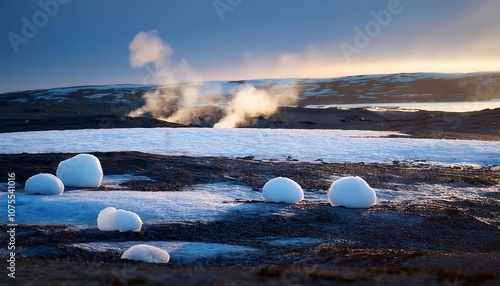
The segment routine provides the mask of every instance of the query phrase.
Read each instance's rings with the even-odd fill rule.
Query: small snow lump
[[[57,177],[59,177],[65,186],[80,187],[98,187],[101,183],[103,176],[102,168],[98,158],[90,154],[80,154],[59,163],[56,173]]]
[[[137,232],[141,230],[142,224],[142,220],[137,214],[133,212],[120,209],[118,210],[112,207],[107,207],[100,212],[97,219],[98,228],[102,231],[115,231],[117,230],[121,232],[129,231],[133,231]]]
[[[362,178],[358,177],[344,177],[332,183],[329,189],[328,194],[328,200],[332,206],[342,206],[350,208],[368,208],[376,202],[376,196],[375,192]]]
[[[53,195],[61,195],[64,191],[64,185],[62,181],[57,177],[51,174],[46,173],[42,173],[33,176],[28,179],[25,184],[25,192],[28,194]]]
[[[288,178],[281,177],[277,177],[268,181],[263,188],[263,195],[266,201],[279,203],[283,203],[294,204],[304,199],[304,194],[301,186],[294,181]]]
[[[168,263],[170,259],[168,252],[156,247],[150,245],[144,244],[139,244],[133,246],[129,248],[122,254],[121,259],[125,259],[137,261],[142,261],[150,263]]]

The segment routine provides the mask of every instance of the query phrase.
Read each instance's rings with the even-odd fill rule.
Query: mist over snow
[[[61,195],[64,191],[64,185],[62,181],[57,177],[51,174],[41,173],[43,174],[38,174],[31,177],[26,181],[24,191],[25,189],[26,194],[39,195]]]
[[[414,139],[395,132],[344,130],[302,130],[280,129],[259,129],[173,128],[128,128],[126,129],[99,129],[3,133],[0,138],[0,142],[3,148],[0,152],[5,154],[62,152],[77,153],[125,151],[138,151],[155,154],[196,156],[215,156],[238,157],[253,156],[257,159],[285,160],[289,158],[305,161],[313,161],[319,159],[330,162],[391,162],[395,160],[425,160],[430,163],[481,165],[500,165],[500,150],[498,142],[466,140]],[[402,138],[385,138],[392,135],[398,135]],[[22,142],[31,142],[29,146],[18,143]]]

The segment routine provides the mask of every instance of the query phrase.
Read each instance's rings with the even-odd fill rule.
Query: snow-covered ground
[[[179,222],[184,221],[207,221],[222,220],[224,216],[239,213],[264,215],[269,214],[276,214],[284,216],[294,216],[287,208],[283,208],[283,204],[265,203],[262,192],[253,190],[248,186],[220,183],[194,186],[187,190],[179,192],[141,192],[132,190],[103,192],[82,190],[68,191],[60,196],[38,196],[30,195],[20,192],[16,193],[16,223],[24,225],[66,225],[79,228],[97,228],[97,218],[100,211],[110,206],[135,212],[141,217],[144,225]],[[394,189],[374,189],[377,195],[377,204],[395,204],[407,201],[422,202],[436,200],[472,199],[498,192],[497,186],[463,186],[420,183],[410,186],[406,186],[394,184]],[[328,203],[327,190],[304,190],[305,201]],[[0,208],[7,209],[7,193],[2,193],[0,197]],[[246,201],[253,201],[253,203],[243,203]]]
[[[80,190],[68,191],[60,196],[38,196],[21,193],[16,193],[16,223],[28,225],[70,225],[78,227],[97,227],[97,219],[99,212],[108,207],[131,211],[140,216],[144,225],[156,223],[169,223],[179,221],[210,221],[221,218],[230,211],[248,211],[252,208],[241,204],[235,200],[247,200],[262,199],[261,193],[252,190],[248,187],[223,184],[214,184],[195,186],[190,190],[179,192],[157,192],[117,191],[101,192]],[[0,196],[0,205],[6,209],[6,192]]]
[[[258,249],[243,246],[223,244],[213,243],[194,242],[172,241],[127,241],[123,242],[103,242],[81,243],[71,245],[71,246],[90,251],[113,251],[120,254],[128,248],[134,245],[141,244],[147,244],[165,250],[170,254],[172,263],[186,263],[193,262],[200,259],[205,259],[212,258],[223,255],[230,255],[235,258],[239,256],[244,256],[258,251]]]
[[[45,153],[58,152],[81,153],[120,151],[138,151],[157,154],[200,156],[215,156],[236,157],[253,156],[258,159],[267,159],[282,160],[286,158],[304,161],[313,161],[318,159],[331,162],[389,162],[395,160],[425,160],[433,163],[479,165],[500,165],[500,143],[468,140],[416,139],[406,136],[402,138],[385,138],[391,135],[405,135],[397,132],[343,130],[301,130],[279,129],[224,129],[202,128],[130,128],[126,129],[99,129],[52,131],[17,132],[0,134],[1,153],[10,154],[25,153]]]
[[[421,110],[434,111],[457,112],[465,112],[478,111],[486,109],[491,109],[500,108],[500,99],[491,99],[493,100],[481,101],[473,101],[451,102],[408,102],[374,103],[341,104],[313,105],[307,105],[306,108],[330,108],[334,107],[339,108],[373,108],[379,110],[386,108],[389,108],[393,110],[410,111],[416,111]],[[402,94],[402,96],[432,96],[428,94]]]

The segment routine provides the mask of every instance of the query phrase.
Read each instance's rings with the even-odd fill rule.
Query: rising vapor
[[[235,90],[228,100],[220,87],[209,87],[213,90],[218,90],[219,92],[210,92],[202,96],[200,92],[201,87],[207,90],[207,86],[202,84],[202,77],[183,59],[177,64],[170,58],[173,54],[173,49],[159,37],[157,30],[148,32],[141,32],[137,34],[129,45],[130,55],[129,61],[131,66],[135,68],[151,64],[154,68],[153,76],[159,86],[156,90],[148,92],[143,96],[145,103],[142,107],[131,112],[129,116],[135,117],[147,115],[163,120],[183,124],[199,124],[203,121],[216,122],[213,127],[220,128],[232,128],[249,124],[257,117],[268,117],[277,112],[280,105],[287,104],[296,104],[299,92],[294,88],[288,86],[286,96],[276,92],[279,88],[273,91],[259,90],[249,84]],[[229,101],[225,108],[215,107],[225,100]]]
[[[247,85],[237,90],[233,98],[229,103],[226,109],[226,114],[219,122],[214,125],[214,128],[234,128],[242,125],[249,124],[252,119],[258,117],[267,117],[272,115],[277,112],[280,105],[287,104],[294,104],[297,97],[287,97],[279,95],[270,95],[266,90],[258,90],[253,86]]]

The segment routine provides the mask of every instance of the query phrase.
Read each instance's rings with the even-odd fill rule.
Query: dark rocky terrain
[[[74,229],[64,225],[20,225],[17,229],[18,256],[15,283],[2,276],[1,285],[162,285],[288,285],[292,284],[317,285],[499,285],[500,278],[500,191],[492,191],[480,196],[397,202],[385,201],[366,209],[350,209],[330,206],[327,202],[303,201],[295,205],[268,204],[260,200],[241,202],[245,205],[262,205],[262,212],[256,215],[230,211],[223,219],[209,222],[178,222],[167,224],[144,225],[139,233],[100,232],[97,228]],[[252,118],[245,127],[268,128],[388,130],[405,132],[416,137],[448,139],[500,140],[500,109],[488,109],[474,112],[404,111],[396,109],[375,110],[364,108],[304,108],[310,105],[326,105],[338,103],[375,103],[490,100],[499,98],[499,72],[458,76],[408,74],[352,77],[323,80],[296,80],[294,88],[302,91],[296,107],[281,107],[275,115]],[[365,179],[371,186],[406,193],[414,185],[423,183],[445,185],[450,188],[469,187],[491,187],[498,189],[500,178],[498,166],[469,167],[465,166],[444,167],[420,162],[394,162],[386,164],[279,161],[262,161],[251,158],[190,157],[155,155],[136,152],[116,152],[112,153],[94,153],[101,161],[105,175],[132,173],[145,176],[151,180],[129,180],[121,186],[134,191],[182,191],[193,185],[223,182],[228,184],[249,186],[258,193],[266,181],[277,176],[290,177],[311,193],[325,194],[334,176],[356,175]],[[184,125],[159,120],[148,114],[141,117],[129,117],[129,113],[144,105],[143,95],[154,86],[116,85],[108,86],[26,91],[0,94],[0,133],[23,131],[100,128],[165,127],[212,127],[218,118],[200,118],[196,124]],[[154,241],[158,240],[221,243],[251,247],[259,250],[243,257],[222,256],[190,262],[173,262],[165,265],[151,264],[120,260],[120,254],[112,251],[95,252],[71,246],[75,243],[99,242]],[[44,172],[54,173],[58,163],[74,154],[51,153],[47,154],[0,154],[0,173],[15,172],[22,193],[22,184],[32,175]],[[275,247],[266,242],[266,238],[287,239],[312,239],[313,243],[291,243]],[[268,81],[261,88],[280,90],[288,88]],[[96,192],[114,192],[115,188],[106,185],[89,190]],[[7,241],[7,227],[1,225],[1,241]],[[253,81],[226,83],[235,86]]]

